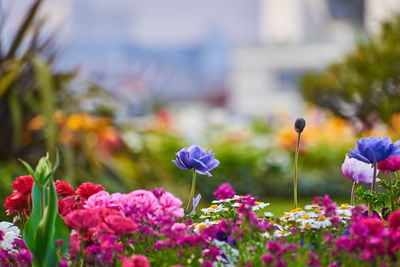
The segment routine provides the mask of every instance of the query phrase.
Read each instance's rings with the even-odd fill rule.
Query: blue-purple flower
[[[374,164],[381,161],[386,159],[391,156],[396,156],[400,155],[399,141],[392,143],[390,137],[379,138],[373,137],[366,138],[362,138],[361,140],[357,140],[357,145],[354,150],[350,149],[350,154],[346,154],[351,158],[354,158],[363,162],[370,164]]]
[[[197,173],[204,175],[212,176],[210,172],[209,172],[220,164],[220,162],[214,158],[214,154],[211,150],[207,152],[201,148],[196,145],[192,145],[192,146],[184,148],[176,153],[176,160],[172,160],[180,169],[185,170],[194,168]]]

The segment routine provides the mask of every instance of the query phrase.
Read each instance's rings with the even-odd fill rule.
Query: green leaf
[[[42,249],[37,246],[36,240],[37,228],[40,222],[41,218],[41,192],[35,181],[32,190],[32,208],[33,206],[32,212],[29,217],[25,225],[24,232],[24,240],[27,246],[31,252],[35,256],[33,260],[35,262],[40,259],[35,255],[38,255],[37,251]],[[25,161],[20,161],[23,162]]]
[[[29,173],[33,178],[35,181],[36,184],[35,172],[31,166],[25,161],[21,159],[18,160],[25,166],[25,167]]]
[[[52,180],[49,185],[48,198],[48,202],[43,214],[43,216],[37,228],[36,242],[40,250],[37,250],[37,255],[41,261],[37,263],[40,266],[56,266],[55,249],[55,242],[54,238],[55,234],[55,230],[57,211],[57,195],[55,187]]]

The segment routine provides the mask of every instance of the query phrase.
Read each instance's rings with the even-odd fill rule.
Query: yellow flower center
[[[222,221],[220,220],[215,220],[212,222],[219,223]]]
[[[319,216],[317,220],[319,221],[319,222],[327,220],[326,219],[326,217],[324,216],[320,216],[320,218]]]
[[[279,234],[283,235],[287,233],[285,231],[281,231],[280,230]]]
[[[314,207],[319,207],[319,204],[318,203],[314,203],[310,205]]]
[[[256,206],[257,205],[261,204],[261,202],[257,201],[255,201]]]
[[[340,209],[346,209],[344,210],[348,209],[348,204],[342,204],[340,207]]]
[[[307,220],[311,219],[310,216],[306,215],[305,214],[302,218],[303,220]]]
[[[311,224],[307,223],[305,224],[304,225],[305,228],[310,228],[311,226]]]
[[[283,217],[286,218],[290,216],[289,214],[284,214]]]
[[[192,226],[197,226],[199,224],[197,223],[193,223]]]
[[[297,208],[290,211],[292,213],[302,211],[302,209],[301,208]]]
[[[206,225],[204,224],[200,224],[199,226],[198,224],[198,229],[201,230],[206,228]]]
[[[317,214],[321,213],[321,210],[315,210],[314,213],[318,213]]]
[[[211,205],[210,208],[215,209],[219,206],[216,205]]]

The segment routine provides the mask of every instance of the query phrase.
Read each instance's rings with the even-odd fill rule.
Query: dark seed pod
[[[295,122],[295,124],[294,129],[299,133],[303,132],[304,129],[306,125],[306,121],[302,118],[297,118]]]

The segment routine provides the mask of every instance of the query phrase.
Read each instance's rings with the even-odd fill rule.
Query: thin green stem
[[[298,137],[296,150],[294,164],[294,207],[297,208],[297,175],[297,171],[298,159],[299,149],[300,143],[301,133],[298,133]]]
[[[355,198],[354,194],[355,190],[356,182],[353,182],[351,193],[351,206],[354,206],[354,196]]]
[[[394,205],[394,201],[392,187],[392,183],[391,174],[389,171],[389,191],[391,203],[391,211],[394,211],[395,210]]]
[[[193,167],[193,172],[192,183],[191,190],[187,206],[186,211],[187,209],[187,213],[189,210],[190,204],[194,195],[195,188],[196,178],[196,171]]]
[[[374,163],[373,166],[373,179],[371,185],[371,191],[373,195],[375,193],[376,185],[377,168],[377,163]],[[372,215],[372,204],[370,201],[368,204],[368,209],[369,215]]]

